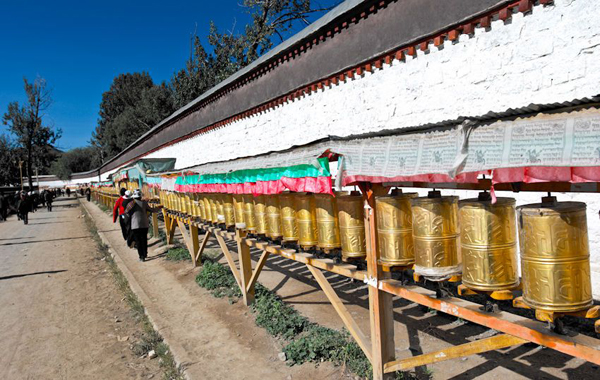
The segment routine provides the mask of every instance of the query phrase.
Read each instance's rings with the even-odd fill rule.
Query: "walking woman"
[[[149,225],[148,212],[158,212],[161,208],[154,208],[150,207],[147,201],[141,199],[142,197],[141,191],[139,189],[134,191],[132,201],[128,203],[124,213],[131,216],[131,236],[133,241],[135,241],[140,261],[143,262],[147,259],[147,236]]]
[[[125,208],[127,204],[131,197],[131,192],[126,190],[125,188],[120,188],[120,196],[115,203],[113,210],[113,223],[115,223],[118,217],[122,233],[123,239],[127,241],[129,233],[128,221],[122,216],[125,214]]]

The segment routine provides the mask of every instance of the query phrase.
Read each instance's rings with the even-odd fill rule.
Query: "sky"
[[[23,78],[34,79],[39,76],[45,78],[52,91],[53,103],[43,121],[62,129],[63,135],[56,147],[65,150],[87,145],[97,121],[102,93],[108,90],[113,78],[124,72],[148,72],[156,83],[169,80],[174,72],[182,68],[190,53],[190,35],[197,29],[197,33],[204,41],[209,29],[209,23],[212,19],[221,31],[243,31],[244,25],[250,21],[250,15],[240,6],[241,0],[160,1],[156,0],[50,1],[18,1],[0,0],[0,116],[5,113],[11,101],[24,101]],[[336,2],[332,0],[319,0],[320,5],[327,6]],[[0,133],[6,132],[6,127],[0,124]]]

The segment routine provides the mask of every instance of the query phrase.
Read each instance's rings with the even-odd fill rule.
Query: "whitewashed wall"
[[[515,14],[507,25],[500,21],[493,22],[490,30],[477,29],[473,37],[462,35],[457,43],[446,41],[441,50],[432,46],[430,53],[419,52],[416,58],[408,58],[406,63],[395,61],[382,69],[283,105],[273,110],[236,122],[221,129],[183,141],[150,154],[148,158],[177,157],[177,168],[280,150],[332,135],[344,136],[378,130],[411,127],[467,116],[483,115],[490,111],[503,111],[536,103],[542,104],[568,101],[600,94],[600,23],[597,19],[600,12],[600,2],[585,0],[555,0],[555,6],[536,6],[530,15]],[[600,300],[600,223],[598,217],[600,195],[559,195],[560,200],[585,201],[588,206],[594,294]],[[542,194],[523,193],[511,195],[521,204],[538,202]],[[456,192],[461,198],[473,196],[467,192]]]

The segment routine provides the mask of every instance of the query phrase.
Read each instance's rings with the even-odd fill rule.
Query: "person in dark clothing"
[[[71,191],[69,187],[68,189],[67,187],[66,192],[67,197],[70,197]]]
[[[149,206],[148,202],[142,199],[142,195],[139,190],[135,190],[133,194],[133,198],[131,202],[129,202],[124,212],[131,217],[131,238],[136,244],[140,262],[141,261],[145,261],[147,257],[147,236],[149,225],[148,212],[158,212],[161,208],[153,208]]]
[[[21,219],[23,220],[25,225],[29,224],[28,223],[28,214],[31,210],[31,202],[28,196],[24,193],[22,193],[20,197],[17,209]]]
[[[85,194],[88,202],[92,201],[91,200],[91,190],[88,186],[85,191]]]
[[[130,201],[131,193],[124,188],[120,188],[120,197],[115,203],[113,211],[113,223],[115,223],[118,217],[122,233],[123,239],[127,241],[128,240],[129,232],[130,231],[129,226],[128,219],[124,216],[125,212],[126,203]]]
[[[47,208],[48,212],[51,212],[52,210],[52,205],[53,197],[51,192],[50,191],[46,191],[44,195],[46,206],[47,204]]]

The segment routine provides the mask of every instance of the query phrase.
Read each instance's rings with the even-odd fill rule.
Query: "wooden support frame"
[[[240,264],[240,278],[241,282],[240,287],[242,292],[244,303],[247,306],[251,305],[254,301],[255,295],[254,287],[249,285],[252,277],[253,277],[250,251],[250,247],[243,243],[242,238],[246,238],[246,232],[236,228],[236,239],[238,251],[238,255]]]
[[[152,212],[152,219],[153,235],[154,237],[158,237],[159,236],[158,213],[154,212]]]
[[[440,350],[404,359],[396,360],[385,364],[385,372],[388,373],[412,368],[457,358],[505,348],[529,342],[527,340],[506,334],[502,334],[495,336]]]
[[[166,236],[167,240],[167,244],[172,244],[174,239],[175,227],[174,218],[168,213],[166,209],[163,209],[163,215],[164,219]]]
[[[373,362],[373,358],[370,339],[368,338],[360,328],[350,313],[324,275],[320,270],[310,265],[306,265],[340,317],[346,327],[363,351],[371,363]]]
[[[218,234],[215,234],[216,239],[227,261],[231,271],[235,279],[238,286],[244,294],[244,288],[243,284],[241,280],[239,271],[231,254],[222,236]]]

